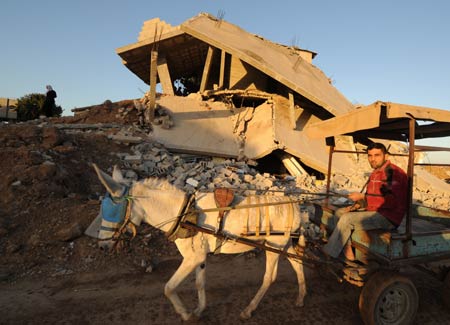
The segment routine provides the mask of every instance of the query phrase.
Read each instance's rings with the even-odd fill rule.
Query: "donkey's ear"
[[[111,195],[113,197],[121,197],[124,191],[125,187],[121,184],[113,179],[112,177],[100,170],[96,164],[92,164],[97,174],[99,179],[106,189]]]
[[[124,184],[128,183],[127,182],[124,178],[122,173],[120,169],[117,165],[114,165],[113,169],[112,178],[117,182]]]

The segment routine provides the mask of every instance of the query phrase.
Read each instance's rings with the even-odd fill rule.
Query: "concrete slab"
[[[167,130],[156,125],[153,132],[152,137],[170,150],[196,154],[211,154],[216,156],[235,157],[238,155],[238,145],[235,137],[233,133],[233,122],[231,118],[233,113],[221,102],[208,103],[207,107],[200,101],[184,97],[170,96],[162,96],[157,100],[157,104],[169,112],[174,123],[173,127]]]
[[[329,79],[320,69],[301,58],[296,49],[274,43],[247,32],[235,25],[223,20],[218,23],[217,19],[213,19],[210,15],[201,14],[182,23],[180,29],[194,37],[235,56],[305,97],[321,106],[336,116],[354,110],[354,106],[331,84]]]

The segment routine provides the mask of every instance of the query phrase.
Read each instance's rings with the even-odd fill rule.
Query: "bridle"
[[[101,226],[99,230],[104,230],[114,232],[110,237],[98,239],[98,241],[114,241],[113,248],[117,249],[119,242],[124,240],[123,236],[127,231],[127,227],[131,229],[132,233],[130,241],[137,235],[136,226],[131,219],[131,205],[134,198],[146,198],[141,196],[134,196],[129,193],[130,188],[126,187],[120,197],[114,197],[107,193],[107,195],[102,201],[102,220],[110,221],[121,226],[116,227],[111,227]],[[124,216],[120,215],[120,220],[115,221],[111,221],[104,218],[103,203],[104,199],[110,199],[115,204],[119,204],[126,200],[125,212]],[[165,224],[174,223],[168,233],[172,234],[179,225],[181,218],[185,215],[187,210],[191,205],[193,201],[194,195],[185,196],[180,212],[175,218],[167,220],[160,224],[155,226],[157,228]]]
[[[114,228],[102,226],[101,225],[100,230],[114,231],[111,237],[103,238],[97,240],[100,241],[114,241],[113,248],[116,249],[118,244],[126,232],[128,227],[132,230],[132,235],[131,240],[135,237],[137,232],[136,230],[136,226],[131,220],[131,204],[133,197],[130,195],[128,195],[129,187],[125,187],[124,191],[121,197],[117,198],[118,197],[108,196],[103,199],[102,202],[109,197],[112,202],[117,204],[122,202],[120,201],[126,200],[125,215],[123,216],[123,220],[122,224],[118,227],[114,227]],[[102,207],[102,220],[104,219],[103,210],[103,204]],[[114,223],[120,224],[121,220]]]

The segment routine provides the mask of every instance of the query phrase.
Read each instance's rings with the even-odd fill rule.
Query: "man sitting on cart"
[[[327,244],[323,248],[324,252],[332,257],[337,258],[344,249],[344,256],[349,260],[354,260],[354,256],[349,241],[353,230],[368,230],[379,229],[392,230],[397,228],[401,223],[406,212],[407,204],[407,176],[403,170],[386,159],[387,151],[386,147],[381,143],[372,143],[367,147],[368,159],[369,163],[373,170],[368,181],[365,193],[355,192],[349,194],[347,197],[356,203],[352,206],[340,209],[336,211],[336,215],[339,219],[336,226],[329,239]]]

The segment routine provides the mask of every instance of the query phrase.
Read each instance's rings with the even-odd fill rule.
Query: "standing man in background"
[[[51,85],[47,85],[46,88],[47,89],[46,96],[42,109],[46,117],[50,117],[53,116],[54,111],[56,107],[55,103],[55,99],[57,96],[56,92],[53,89]]]

